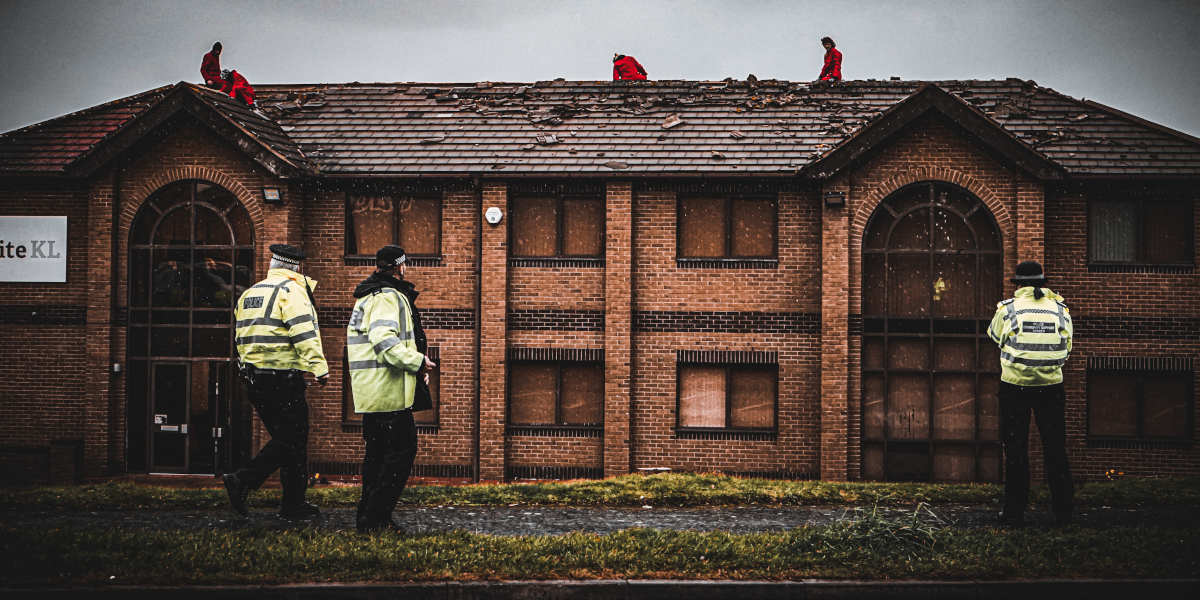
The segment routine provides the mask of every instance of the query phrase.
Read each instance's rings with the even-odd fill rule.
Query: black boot
[[[302,502],[302,503],[281,508],[279,515],[282,518],[288,520],[308,520],[315,519],[320,517],[320,511],[318,507],[310,503]]]
[[[223,480],[231,506],[235,513],[243,517],[248,517],[249,515],[246,505],[246,499],[250,490],[233,474],[224,474]]]

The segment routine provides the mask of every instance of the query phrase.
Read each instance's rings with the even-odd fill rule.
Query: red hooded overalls
[[[231,98],[239,98],[248,105],[253,105],[255,100],[255,92],[253,88],[244,77],[239,74],[236,70],[231,70],[230,75],[231,81],[225,82],[226,88],[222,91],[226,91]]]
[[[829,81],[841,81],[842,77],[841,71],[842,55],[835,47],[831,47],[826,53],[824,57],[824,65],[820,74],[819,79]]]
[[[210,51],[204,55],[200,71],[205,84],[216,89],[221,89],[225,86],[221,76],[221,72],[219,56]]]
[[[647,80],[647,72],[637,60],[631,56],[621,55],[613,62],[613,80]]]

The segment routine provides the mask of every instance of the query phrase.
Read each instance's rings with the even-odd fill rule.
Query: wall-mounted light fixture
[[[283,204],[282,195],[280,188],[274,187],[263,187],[263,197],[265,203],[272,204]]]
[[[823,194],[824,206],[827,208],[839,208],[844,206],[846,196],[845,192],[835,191],[837,192],[826,192]]]

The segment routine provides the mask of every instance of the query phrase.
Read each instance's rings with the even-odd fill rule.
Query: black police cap
[[[376,254],[376,259],[377,265],[384,266],[397,266],[406,262],[406,254],[402,247],[395,245],[387,245],[380,248]]]
[[[272,258],[285,262],[294,264],[298,264],[306,258],[303,251],[293,246],[284,244],[273,244],[268,247],[272,254]]]
[[[1015,275],[1011,281],[1015,283],[1024,283],[1045,282],[1046,278],[1042,266],[1037,261],[1026,261],[1019,264],[1015,270]]]

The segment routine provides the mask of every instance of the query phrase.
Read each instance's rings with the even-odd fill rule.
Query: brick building
[[[998,481],[997,356],[983,331],[1019,260],[1039,260],[1072,309],[1078,337],[1068,371],[1068,449],[1079,478],[1096,478],[1112,467],[1134,475],[1200,474],[1196,437],[1196,356],[1200,348],[1200,281],[1194,268],[1200,139],[1025,81],[847,82],[830,86],[778,81],[553,82],[262,86],[259,112],[186,82],[156,89],[0,135],[0,221],[29,216],[65,216],[65,281],[0,281],[0,461],[9,477],[57,480],[119,472],[222,472],[265,440],[231,371],[231,299],[265,273],[269,243],[289,242],[307,251],[333,384],[310,390],[312,433],[309,456],[317,472],[355,474],[361,457],[360,425],[345,389],[345,332],[354,284],[371,272],[371,254],[384,242],[405,245],[435,359],[437,410],[421,413],[417,475],[472,478],[597,477],[659,467],[798,478]],[[494,207],[502,218],[496,225],[483,218]]]

